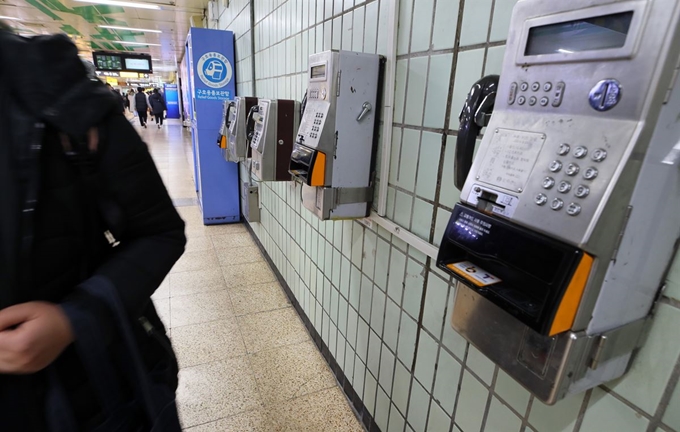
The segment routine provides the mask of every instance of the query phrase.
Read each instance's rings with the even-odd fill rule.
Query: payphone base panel
[[[250,184],[247,182],[242,182],[241,205],[244,217],[249,223],[260,222],[261,218],[259,204],[259,186]]]
[[[338,203],[338,195],[343,196],[341,188],[319,187],[313,187],[302,184],[302,202],[303,206],[322,220],[332,220],[353,219],[367,217],[370,213],[371,204],[364,198],[368,195],[372,196],[372,188],[355,188],[361,189],[360,193],[356,194],[357,197],[364,196],[356,200],[359,202],[350,202]]]
[[[627,370],[634,352],[644,341],[651,320],[643,319],[598,335],[587,335],[583,332],[566,332],[553,337],[542,336],[527,327],[490,301],[459,282],[457,283],[451,320],[452,328],[526,388],[544,403],[551,405],[570,394],[578,393],[622,376]]]

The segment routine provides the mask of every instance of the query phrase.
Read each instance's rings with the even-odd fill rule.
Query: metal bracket
[[[591,351],[591,355],[589,367],[594,370],[602,363],[610,359],[615,358],[630,352],[640,347],[644,342],[651,320],[650,316],[647,317],[618,328],[611,330],[596,337]]]
[[[373,187],[365,187],[361,188],[333,188],[335,206],[346,204],[370,202],[372,201],[374,192]]]

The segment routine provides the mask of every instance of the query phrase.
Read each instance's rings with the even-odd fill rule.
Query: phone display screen
[[[525,52],[526,56],[560,53],[570,54],[578,52],[617,48],[624,47],[633,16],[633,11],[619,13],[534,27],[529,30]]]
[[[322,65],[312,66],[310,72],[311,78],[325,78],[326,70],[326,64]]]

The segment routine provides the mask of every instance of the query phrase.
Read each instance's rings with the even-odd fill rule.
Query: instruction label
[[[481,287],[496,284],[502,281],[501,279],[493,275],[476,265],[468,261],[465,261],[457,263],[449,264],[446,267],[476,285]]]
[[[540,152],[545,141],[545,135],[540,133],[526,132],[507,129],[498,129],[493,132],[486,132],[493,134],[479,172],[479,180],[498,187],[517,192],[524,189]]]

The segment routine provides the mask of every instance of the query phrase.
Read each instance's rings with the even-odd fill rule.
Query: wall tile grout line
[[[654,432],[656,427],[659,427],[663,422],[663,418],[677,386],[680,378],[680,355],[672,371],[671,375],[665,388],[658,406],[649,424],[647,431]]]

